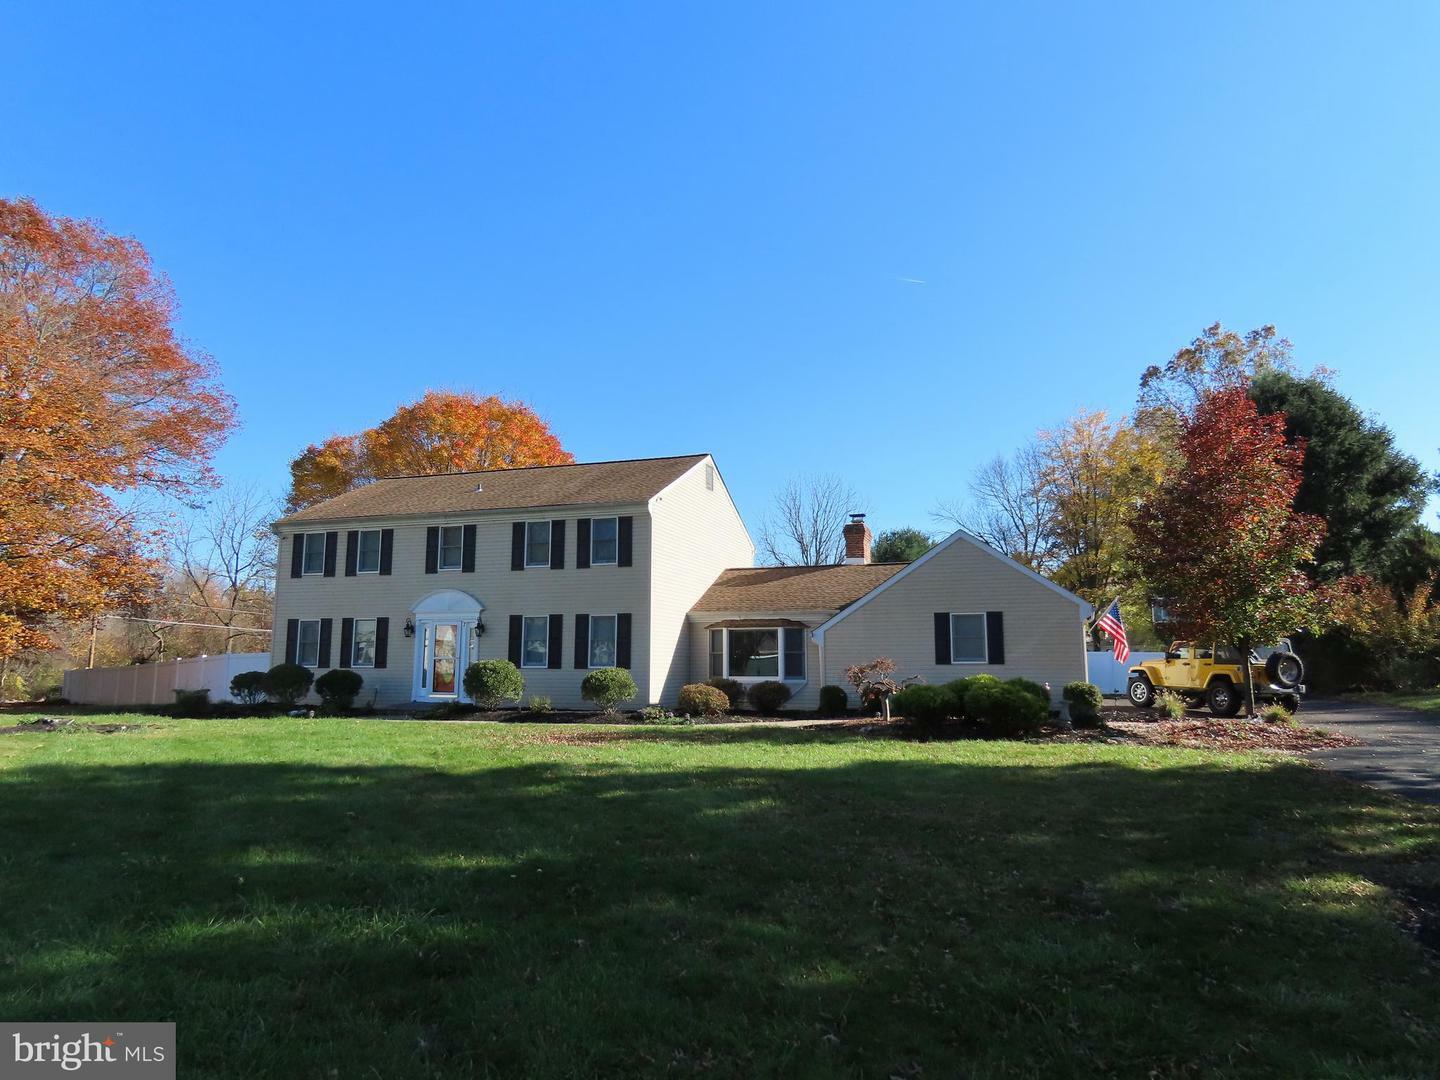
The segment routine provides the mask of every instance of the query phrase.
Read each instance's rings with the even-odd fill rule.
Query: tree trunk
[[[1242,664],[1246,712],[1247,719],[1253,719],[1257,716],[1253,679],[1251,665],[1251,645],[1248,639],[1237,642],[1237,647],[1240,651]]]

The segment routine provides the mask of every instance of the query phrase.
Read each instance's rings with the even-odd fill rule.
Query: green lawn
[[[1344,695],[1350,699],[1388,705],[1418,710],[1440,712],[1440,689],[1424,691],[1368,692]]]
[[[295,1077],[687,1075],[756,1076],[1424,1076],[1440,1061],[1440,994],[1395,890],[1440,897],[1440,810],[1392,798],[1282,759],[1096,745],[869,741],[844,733],[632,729],[604,739],[594,729],[340,720],[173,721],[139,717],[147,732],[0,735],[0,1013],[12,1019],[176,1019],[182,1076]]]

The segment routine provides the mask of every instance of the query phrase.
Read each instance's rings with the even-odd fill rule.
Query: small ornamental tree
[[[1154,597],[1161,598],[1181,635],[1198,640],[1234,644],[1245,657],[1255,645],[1267,644],[1303,628],[1318,632],[1326,621],[1324,597],[1305,572],[1324,533],[1324,521],[1294,510],[1304,453],[1303,445],[1286,443],[1284,414],[1261,415],[1241,384],[1209,392],[1180,422],[1177,446],[1180,459],[1155,491],[1138,508],[1132,525],[1135,563]],[[1255,715],[1254,688],[1247,663],[1244,688],[1249,716]]]
[[[265,683],[265,691],[268,696],[283,706],[292,707],[309,693],[314,677],[310,669],[294,663],[282,663],[272,667],[266,674]]]
[[[894,661],[887,657],[880,657],[870,662],[851,666],[845,669],[846,678],[856,690],[862,709],[879,709],[888,697],[902,689],[902,684],[891,678],[896,669]]]

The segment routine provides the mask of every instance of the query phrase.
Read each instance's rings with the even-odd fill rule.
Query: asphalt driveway
[[[1366,745],[1313,751],[1308,756],[1347,777],[1413,798],[1440,803],[1440,714],[1348,701],[1306,701],[1299,716],[1306,725],[1340,731],[1364,740]]]

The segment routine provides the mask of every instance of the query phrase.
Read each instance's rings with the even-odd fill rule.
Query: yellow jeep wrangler
[[[1244,692],[1244,672],[1240,651],[1232,646],[1201,646],[1184,641],[1171,644],[1163,660],[1146,661],[1128,670],[1128,699],[1138,708],[1152,707],[1157,690],[1164,689],[1179,693],[1191,707],[1207,706],[1215,716],[1234,717],[1242,707]],[[1303,665],[1286,640],[1277,647],[1252,652],[1249,661],[1257,701],[1280,703],[1295,711],[1306,688],[1302,683]]]

